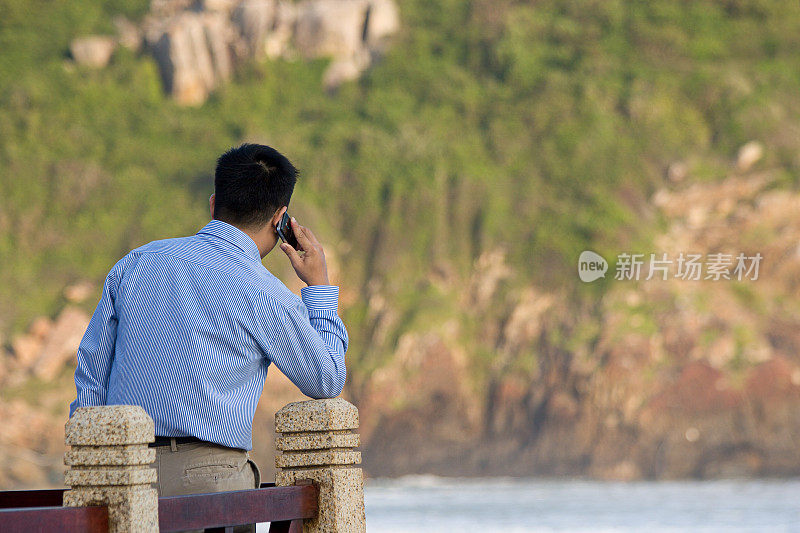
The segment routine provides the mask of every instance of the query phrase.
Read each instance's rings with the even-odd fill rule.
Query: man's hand
[[[298,277],[309,286],[316,285],[328,285],[329,283],[326,263],[323,248],[310,229],[304,227],[298,224],[294,217],[291,217],[291,227],[301,249],[305,253],[301,255],[289,243],[283,243],[279,246],[287,255]]]

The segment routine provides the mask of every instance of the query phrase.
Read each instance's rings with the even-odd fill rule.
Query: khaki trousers
[[[159,496],[170,496],[252,489],[260,486],[260,472],[255,462],[250,459],[249,452],[210,443],[185,443],[179,444],[172,440],[170,445],[155,447],[156,459],[152,466],[158,471],[157,491]],[[236,527],[234,531],[238,533],[255,532],[255,524]]]

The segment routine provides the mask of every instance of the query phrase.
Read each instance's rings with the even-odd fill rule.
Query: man
[[[291,226],[302,250],[281,244],[299,278],[306,283],[299,299],[265,268],[261,261],[279,242],[275,227],[287,208],[296,180],[296,170],[286,157],[266,145],[246,144],[225,153],[217,160],[214,195],[210,198],[212,220],[194,236],[152,242],[130,252],[113,267],[105,282],[101,299],[79,347],[75,380],[78,398],[70,404],[70,417],[77,407],[120,404],[141,405],[155,421],[159,496],[257,488],[260,476],[248,453],[252,446],[252,421],[270,363],[274,363],[307,396],[326,399],[341,394],[346,375],[344,356],[348,341],[346,330],[337,313],[339,288],[329,284],[323,249],[311,231],[291,219]]]

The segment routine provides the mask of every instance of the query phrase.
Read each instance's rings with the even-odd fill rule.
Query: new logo
[[[578,262],[578,273],[582,282],[591,282],[605,276],[608,269],[608,263],[602,256],[592,251],[586,250],[581,253]]]

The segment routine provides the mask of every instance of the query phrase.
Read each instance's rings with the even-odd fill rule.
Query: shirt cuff
[[[315,285],[301,288],[301,297],[307,309],[312,310],[329,310],[338,311],[338,307],[339,287],[332,285]]]

